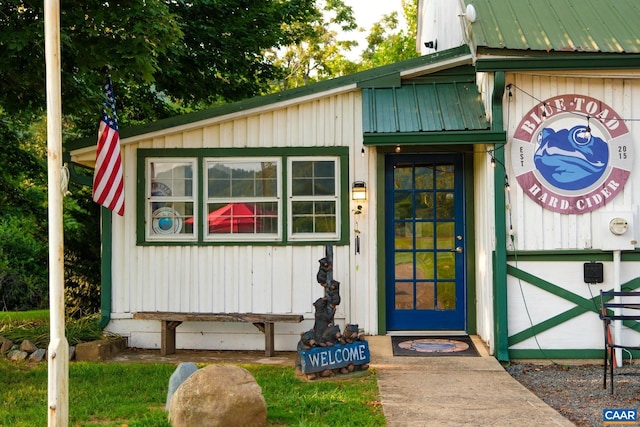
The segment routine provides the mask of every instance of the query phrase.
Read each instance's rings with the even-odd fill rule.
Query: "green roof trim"
[[[404,145],[448,145],[471,144],[502,144],[506,143],[506,131],[498,131],[486,130],[484,131],[450,131],[428,132],[398,133],[383,133],[377,134],[365,133],[363,139],[364,145],[369,146]]]
[[[477,19],[471,25],[473,42],[477,47],[523,51],[610,53],[640,53],[640,38],[637,28],[640,21],[640,3],[636,0],[539,0],[532,1],[493,0],[466,0],[465,4],[472,4],[476,10]]]
[[[200,121],[235,113],[245,111],[295,99],[334,90],[351,85],[366,85],[368,81],[384,80],[388,84],[397,81],[403,72],[428,66],[450,60],[470,56],[469,47],[465,45],[444,51],[407,60],[329,80],[318,82],[305,86],[276,93],[257,97],[196,112],[156,121],[143,125],[120,129],[120,138],[124,139],[160,131],[174,127],[186,125]],[[85,138],[80,140],[65,142],[64,147],[67,151],[93,146],[96,142],[95,138]]]
[[[476,60],[476,68],[478,72],[494,71],[498,70],[505,71],[522,71],[545,70],[551,71],[556,70],[589,70],[612,69],[640,69],[640,54],[573,54],[569,55],[565,54],[561,55],[548,53],[544,54],[532,54],[526,57],[481,57]],[[487,51],[482,51],[482,53],[496,53],[495,50],[491,52]]]

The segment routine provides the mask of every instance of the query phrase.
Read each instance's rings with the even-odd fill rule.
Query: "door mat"
[[[479,356],[478,352],[469,336],[437,336],[433,337],[403,336],[391,336],[393,352],[394,356],[430,357],[453,356]]]

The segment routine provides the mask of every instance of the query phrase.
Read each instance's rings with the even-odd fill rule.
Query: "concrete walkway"
[[[397,357],[393,356],[390,337],[385,336],[368,337],[373,368],[377,371],[383,410],[389,427],[446,426],[512,426],[525,427],[574,426],[572,423],[546,404],[509,375],[495,358],[489,355],[485,347],[477,337],[472,337],[481,357]]]

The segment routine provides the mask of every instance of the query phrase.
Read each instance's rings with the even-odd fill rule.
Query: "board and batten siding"
[[[276,324],[276,350],[294,350],[300,334],[313,326],[313,302],[325,294],[316,279],[319,259],[324,256],[324,246],[320,244],[288,246],[275,245],[175,246],[136,246],[136,216],[134,199],[142,196],[136,194],[136,149],[200,148],[341,147],[350,147],[349,179],[367,180],[367,164],[376,161],[361,157],[362,137],[361,95],[357,89],[349,92],[322,97],[298,104],[278,105],[208,121],[200,126],[191,126],[178,132],[168,128],[165,133],[123,142],[123,159],[125,172],[127,209],[124,218],[113,216],[112,315],[108,330],[130,336],[130,346],[148,348],[159,347],[159,322],[131,320],[132,313],[139,311],[216,312],[294,313],[305,315],[303,324]],[[345,323],[358,323],[365,329],[376,329],[375,318],[368,315],[372,310],[375,314],[375,286],[370,290],[369,259],[365,254],[355,255],[349,246],[334,246],[334,278],[340,282],[342,301],[336,314],[336,322],[343,327]],[[217,322],[186,322],[177,328],[177,348],[208,349],[263,349],[264,337],[252,324]],[[373,254],[375,237],[368,238],[369,224],[361,218],[358,225],[365,240],[362,253]],[[349,229],[351,234],[354,218],[351,214],[346,220],[351,222]],[[350,188],[350,183],[343,183],[342,188]]]
[[[504,106],[505,121],[510,141],[519,122],[533,106],[546,99],[563,94],[583,94],[603,101],[625,118],[640,118],[640,76],[612,78],[604,78],[593,75],[568,76],[547,74],[507,74],[506,84],[513,83],[522,90],[514,88],[511,102],[506,98]],[[593,213],[574,215],[559,214],[543,208],[528,197],[516,181],[513,169],[509,168],[507,174],[510,179],[511,214],[515,239],[515,249],[521,250],[591,249],[593,247],[592,222]],[[628,210],[634,205],[640,204],[640,186],[633,184],[637,179],[636,174],[640,167],[640,121],[626,121],[634,141],[634,165],[631,177],[620,194],[596,212],[605,211]],[[512,164],[510,143],[505,148],[505,155],[508,166]],[[509,227],[509,217],[506,225]]]
[[[507,235],[512,225],[514,238],[513,243],[507,238],[508,249],[512,254],[509,265],[557,288],[588,300],[598,295],[601,289],[612,289],[614,277],[612,261],[604,262],[604,283],[594,285],[584,284],[583,264],[589,260],[571,260],[570,255],[599,249],[594,242],[593,227],[598,225],[599,212],[628,211],[640,204],[640,186],[635,184],[640,166],[640,99],[640,76],[624,71],[613,73],[611,78],[594,73],[577,71],[572,73],[515,73],[507,75],[506,84],[515,83],[511,98],[505,91],[504,110],[504,121],[508,136],[505,153],[510,189],[507,198]],[[581,94],[602,100],[624,118],[633,119],[626,122],[633,139],[634,158],[632,172],[622,192],[605,206],[591,213],[565,215],[544,209],[528,197],[516,181],[512,163],[510,142],[520,121],[532,107],[546,99],[563,94]],[[557,318],[577,306],[568,300],[509,274],[507,281],[509,338],[547,321]],[[597,313],[587,312],[566,320],[527,339],[510,346],[510,350],[585,350],[602,349],[602,324]],[[639,265],[636,261],[621,262],[620,271],[621,284],[638,278]],[[518,261],[519,250],[523,254],[535,252],[552,252],[548,257],[541,256],[539,261]],[[624,334],[635,334],[632,330]],[[547,357],[540,351],[541,357]]]

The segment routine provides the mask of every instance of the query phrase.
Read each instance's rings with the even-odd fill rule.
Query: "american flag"
[[[105,95],[104,106],[98,132],[97,150],[93,186],[93,200],[99,204],[115,212],[122,217],[124,213],[124,184],[121,155],[120,151],[118,126],[116,113],[114,93],[110,77],[107,77],[105,85]]]

